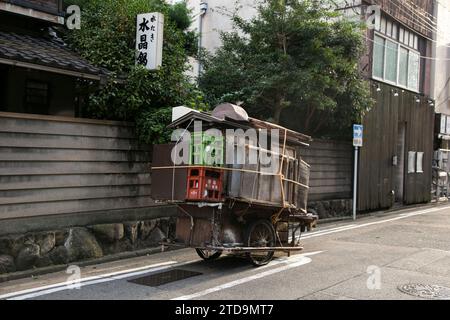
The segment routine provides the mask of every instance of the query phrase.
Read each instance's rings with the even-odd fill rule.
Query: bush
[[[150,143],[163,141],[166,136],[161,129],[171,122],[167,115],[171,107],[184,105],[195,108],[205,108],[202,96],[185,72],[189,69],[188,56],[197,49],[197,36],[187,30],[191,22],[190,13],[184,2],[170,5],[161,0],[101,0],[79,1],[66,1],[66,5],[79,4],[82,11],[81,30],[64,31],[64,36],[68,44],[93,64],[108,69],[111,73],[107,82],[99,90],[88,94],[87,105],[82,111],[82,116],[103,119],[133,121],[137,122],[141,140]],[[135,46],[136,18],[137,14],[146,12],[161,12],[165,15],[164,30],[163,65],[158,71],[148,71],[144,67],[135,65]]]

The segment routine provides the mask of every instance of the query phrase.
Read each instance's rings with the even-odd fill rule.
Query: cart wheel
[[[196,248],[197,249],[195,249],[197,253],[202,259],[206,261],[210,261],[214,260],[218,258],[222,255],[222,251],[209,250],[205,250]]]
[[[248,226],[245,238],[249,247],[273,247],[276,241],[275,238],[275,231],[273,225],[269,221],[265,220],[260,220],[253,222]],[[246,255],[255,266],[262,266],[268,264],[272,259],[274,255],[274,251],[255,251],[253,252],[248,252]]]

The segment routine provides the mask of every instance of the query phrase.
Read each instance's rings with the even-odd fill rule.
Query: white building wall
[[[200,31],[200,21],[202,20],[201,46],[211,53],[221,46],[220,32],[229,32],[233,30],[233,25],[230,18],[236,10],[240,17],[244,18],[249,20],[257,14],[257,6],[258,0],[187,0],[188,7],[192,10],[192,14],[195,18],[192,27],[193,30]],[[358,19],[361,12],[361,0],[334,0],[338,7],[353,6],[347,10],[343,11],[344,15],[353,19]],[[199,71],[199,63],[194,59],[190,59],[190,63],[192,67],[192,76],[197,76]],[[200,3],[208,3],[208,9],[205,15],[200,19]],[[176,2],[181,0],[170,0]]]
[[[450,115],[450,37],[450,0],[437,0],[440,2],[436,3],[435,12],[437,18],[437,31],[435,37],[433,57],[436,57],[433,80],[434,84],[432,92],[433,93],[433,97],[436,101],[436,112]]]
[[[255,0],[187,0],[188,7],[192,10],[192,14],[194,18],[192,29],[199,33],[200,27],[200,22],[202,23],[201,42],[201,46],[212,54],[217,48],[221,46],[220,32],[229,32],[233,30],[233,25],[231,19],[231,17],[236,10],[240,16],[247,19],[251,19],[255,15],[257,11],[255,7]],[[194,77],[198,76],[199,70],[199,62],[192,58],[191,57],[190,62],[192,69],[190,75]],[[200,14],[201,3],[207,3],[208,7],[206,12],[202,17]],[[178,0],[171,0],[176,2]]]
[[[200,3],[204,2],[208,4],[208,9],[206,13],[203,17],[202,36],[202,46],[210,52],[214,52],[216,48],[220,47],[221,43],[220,38],[220,32],[227,32],[232,31],[233,27],[231,17],[236,10],[240,16],[247,19],[251,19],[257,12],[255,5],[256,1],[252,0],[187,0],[188,5],[193,11],[193,15],[196,16],[193,26],[197,31],[199,30],[200,16],[198,15],[200,11]]]

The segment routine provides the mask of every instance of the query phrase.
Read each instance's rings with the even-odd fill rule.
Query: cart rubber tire
[[[201,258],[206,261],[212,261],[217,259],[222,255],[222,251],[212,251],[200,249],[197,248],[195,249],[200,258]],[[215,252],[211,254],[209,254],[207,253],[210,252]]]
[[[276,245],[276,237],[275,230],[272,224],[267,220],[256,220],[247,226],[245,238],[247,247],[257,247],[258,245],[254,242],[256,240],[261,242],[259,246],[272,247]],[[256,252],[255,253],[249,252],[246,253],[247,258],[251,261],[253,265],[257,267],[267,265],[272,259],[274,255],[274,251],[267,251],[265,256],[260,253]],[[258,240],[253,237],[258,237],[259,234],[260,239]],[[258,232],[258,234],[255,233]]]

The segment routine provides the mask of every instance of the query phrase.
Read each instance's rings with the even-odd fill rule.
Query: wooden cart
[[[152,181],[152,195],[154,199],[163,200],[177,205],[179,209],[176,231],[177,241],[186,247],[195,248],[200,257],[206,260],[215,259],[223,253],[246,255],[254,265],[260,266],[269,263],[276,251],[288,252],[302,250],[299,240],[301,232],[312,229],[318,218],[307,212],[307,198],[309,186],[309,165],[301,159],[301,148],[309,145],[310,137],[270,123],[248,117],[242,108],[228,104],[216,107],[212,114],[192,112],[173,122],[169,127],[191,131],[194,121],[202,121],[212,128],[224,131],[229,128],[252,129],[259,131],[280,131],[282,135],[274,134],[270,136],[271,142],[276,136],[283,148],[271,149],[263,148],[258,140],[257,146],[244,143],[244,158],[248,158],[251,151],[257,149],[258,157],[270,154],[275,159],[276,166],[266,165],[262,163],[237,165],[238,161],[223,166],[187,165],[174,165],[170,155],[175,145],[156,145],[154,151]],[[221,187],[207,191],[190,190],[208,179]],[[198,176],[210,170],[211,176],[192,178],[194,170]],[[238,148],[243,146],[233,140],[232,147]],[[191,153],[195,156],[197,147]]]
[[[212,260],[218,258],[224,253],[240,255],[244,255],[256,266],[261,266],[270,262],[276,250],[288,253],[292,251],[298,251],[303,249],[300,245],[300,233],[313,228],[317,220],[316,216],[308,214],[289,208],[277,208],[270,206],[256,205],[237,199],[228,199],[225,203],[189,203],[177,204],[180,212],[176,228],[177,240],[186,247],[195,248],[199,256],[205,260]]]

